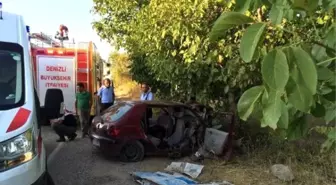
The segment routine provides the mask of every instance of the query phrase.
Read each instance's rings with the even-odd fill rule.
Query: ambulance
[[[2,11],[2,5],[0,1],[0,185],[49,185],[53,184],[50,176],[47,171],[46,157],[46,153],[41,135],[40,103],[34,83],[33,74],[32,63],[30,55],[30,45],[26,27],[21,16],[14,14]]]

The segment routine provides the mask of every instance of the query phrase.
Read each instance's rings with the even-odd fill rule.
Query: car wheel
[[[144,158],[145,152],[145,150],[143,144],[139,141],[132,141],[127,143],[126,143],[123,147],[120,154],[120,159],[125,162],[136,162],[140,161]]]

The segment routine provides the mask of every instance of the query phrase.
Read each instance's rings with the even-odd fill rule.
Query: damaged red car
[[[117,103],[106,110],[99,116],[97,116],[93,119],[90,136],[93,146],[109,156],[118,156],[121,160],[130,162],[141,161],[146,155],[166,155],[177,158],[196,151],[202,143],[206,125],[199,113],[194,111],[187,105],[179,103],[156,101],[123,101]]]

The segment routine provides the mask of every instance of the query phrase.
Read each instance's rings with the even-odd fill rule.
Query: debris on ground
[[[217,183],[216,182],[206,183],[200,183],[195,180],[194,179],[198,177],[201,173],[204,166],[202,165],[195,164],[184,162],[173,162],[164,169],[168,172],[167,173],[161,172],[134,172],[130,174],[134,177],[134,178],[136,182],[142,185],[234,185],[229,182],[225,181]]]
[[[199,165],[185,162],[172,162],[171,164],[167,166],[165,170],[171,172],[175,172],[183,174],[190,176],[188,177],[196,178],[200,175],[204,166],[203,165]]]
[[[204,145],[200,147],[196,153],[191,157],[193,161],[199,161],[204,159],[205,158],[214,158],[215,156],[219,156],[223,154],[224,148],[225,145],[228,139],[229,134],[226,132],[218,130],[214,128],[206,128],[206,130],[204,140]]]
[[[193,185],[197,184],[197,182],[185,176],[175,173],[176,174],[171,174],[160,172],[134,172],[130,175],[133,175],[138,183],[142,185],[184,185],[193,184]]]
[[[130,174],[135,177],[135,181],[141,185],[234,185],[230,183],[226,181],[225,181],[218,183],[213,182],[211,183],[200,184],[196,181],[185,176],[177,173],[171,174],[160,172],[134,172]]]
[[[235,185],[227,181],[223,181],[219,183],[212,182],[214,183],[199,184],[197,185]]]
[[[207,128],[206,130],[204,139],[205,149],[210,152],[216,155],[220,155],[223,153],[225,144],[227,141],[228,135],[230,135],[226,132],[222,131],[212,128]]]
[[[286,181],[286,182],[294,180],[294,176],[291,169],[287,166],[282,164],[276,164],[271,167],[271,173],[276,177],[281,180]]]

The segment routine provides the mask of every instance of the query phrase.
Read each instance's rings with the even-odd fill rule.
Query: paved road
[[[128,172],[139,170],[162,170],[170,161],[160,158],[149,158],[143,162],[135,163],[123,163],[116,160],[108,159],[105,158],[98,153],[93,151],[89,139],[79,139],[79,138],[72,142],[68,142],[61,144],[54,142],[57,138],[48,126],[43,128],[43,133],[46,151],[49,156],[48,167],[50,173],[54,180],[56,185],[131,185],[135,184]]]
[[[47,155],[49,156],[57,146],[59,144],[56,142],[54,142],[58,139],[56,134],[51,130],[50,126],[43,126],[42,129],[42,135],[46,151]]]

